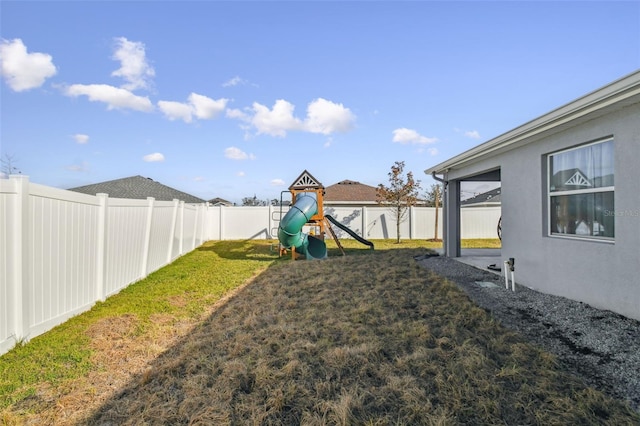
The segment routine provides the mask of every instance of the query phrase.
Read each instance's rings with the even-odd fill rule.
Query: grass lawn
[[[376,251],[344,239],[347,256],[339,256],[336,246],[329,243],[330,258],[324,261],[290,261],[288,257],[278,258],[269,241],[237,241],[211,242],[53,330],[0,357],[0,424],[369,424],[637,424],[640,417],[621,402],[610,399],[559,369],[553,356],[530,345],[518,335],[499,326],[485,311],[477,307],[453,284],[417,266],[412,257],[425,252],[424,241],[389,242],[375,241]]]

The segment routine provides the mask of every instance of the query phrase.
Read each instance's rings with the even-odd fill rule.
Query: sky
[[[218,197],[237,203],[246,197],[276,199],[305,169],[326,186],[348,179],[372,186],[387,184],[391,165],[400,160],[426,190],[435,182],[424,170],[640,69],[640,1],[466,1],[286,1],[84,1],[1,1],[0,6],[0,157],[36,183],[64,189],[139,175],[207,200]]]

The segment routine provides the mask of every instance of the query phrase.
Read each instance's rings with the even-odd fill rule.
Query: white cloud
[[[65,169],[69,171],[78,172],[85,172],[89,171],[89,165],[87,162],[83,162],[80,164],[75,164],[66,166]]]
[[[153,105],[147,97],[138,96],[127,90],[104,84],[92,84],[88,85],[78,84],[74,84],[64,89],[64,93],[68,96],[75,97],[83,95],[87,96],[91,102],[103,102],[107,104],[109,110],[114,109],[131,109],[139,111],[148,112],[153,110]]]
[[[56,67],[52,61],[52,56],[44,53],[28,53],[26,48],[21,39],[14,39],[10,41],[2,39],[0,46],[0,73],[5,79],[9,87],[14,91],[19,92],[28,90],[42,86],[47,78],[51,77],[57,73]]]
[[[75,134],[71,136],[73,137],[73,139],[79,144],[84,144],[88,143],[89,139],[89,136],[85,134]]]
[[[480,139],[481,137],[478,131],[476,130],[466,131],[459,128],[454,128],[455,133],[461,133],[466,137],[473,139]]]
[[[439,140],[436,138],[431,138],[420,135],[418,132],[412,129],[404,128],[398,128],[393,131],[393,142],[404,144],[429,144],[437,142]]]
[[[164,155],[160,153],[153,153],[151,154],[146,155],[143,157],[143,161],[148,162],[163,162],[165,159]]]
[[[193,179],[196,182],[201,182],[205,181],[205,178],[201,176],[198,176]]]
[[[436,156],[439,152],[437,148],[430,148],[429,147],[428,152],[431,156]]]
[[[347,132],[353,128],[355,117],[349,109],[340,104],[332,102],[322,98],[318,98],[309,104],[307,110],[307,117],[304,124],[306,129],[313,133],[320,133],[326,135],[338,132]]]
[[[236,119],[247,122],[250,122],[251,118],[249,115],[239,109],[227,109],[226,112],[226,116],[227,118]]]
[[[158,101],[159,108],[169,120],[173,120],[180,119],[188,123],[192,121],[194,116],[198,119],[212,119],[217,117],[227,107],[228,99],[223,98],[216,100],[194,93],[190,93],[187,103],[172,101]]]
[[[168,119],[172,121],[178,119],[180,119],[189,124],[192,120],[193,111],[191,106],[187,104],[179,102],[171,101],[158,101],[158,107]]]
[[[244,160],[251,159],[252,161],[256,157],[252,154],[248,154],[240,149],[236,147],[230,147],[225,149],[225,157],[230,159],[237,160]]]
[[[284,186],[285,184],[285,182],[281,179],[274,179],[269,183],[273,186]]]
[[[209,119],[216,118],[226,107],[228,99],[223,98],[216,100],[192,92],[189,97],[189,102],[193,109],[195,116],[200,119]]]
[[[116,49],[111,59],[120,61],[121,67],[110,75],[124,78],[128,83],[121,86],[128,90],[144,89],[149,88],[152,79],[155,75],[155,70],[147,63],[144,43],[130,41],[124,37],[115,38],[116,45]]]
[[[474,139],[480,139],[480,135],[478,131],[476,130],[472,130],[474,131],[465,131],[464,134],[467,137]]]
[[[253,108],[254,114],[251,119],[251,123],[256,129],[258,134],[268,134],[272,136],[284,137],[288,131],[295,130],[301,130],[303,127],[301,121],[293,116],[294,105],[281,99],[276,101],[272,109],[271,109],[254,101]]]
[[[234,77],[227,81],[222,84],[223,87],[229,87],[236,86],[241,84],[245,84],[248,82],[239,76],[234,76]]]
[[[256,102],[244,111],[237,109],[226,110],[226,117],[240,120],[252,127],[259,134],[265,134],[284,138],[289,131],[302,131],[327,135],[337,132],[346,132],[352,129],[356,118],[349,109],[340,104],[332,102],[322,98],[318,98],[310,103],[307,108],[307,115],[304,121],[294,116],[295,105],[283,99],[277,100],[271,108]]]
[[[244,177],[245,176],[245,172],[244,171],[240,171],[236,173],[236,176],[240,177]]]

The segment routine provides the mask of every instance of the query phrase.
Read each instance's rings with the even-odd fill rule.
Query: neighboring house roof
[[[148,197],[152,197],[159,201],[170,201],[177,199],[190,204],[197,204],[206,202],[204,200],[186,193],[167,186],[148,178],[139,176],[135,176],[68,189],[72,191],[93,195],[100,193],[106,193],[112,198],[139,199],[145,199]]]
[[[477,195],[473,197],[467,199],[460,202],[461,207],[485,207],[499,205],[501,204],[501,188],[496,188],[491,190]]]
[[[344,202],[363,204],[377,204],[376,188],[356,181],[348,180],[344,180],[335,184],[325,188],[324,201],[327,202]]]
[[[439,164],[425,170],[426,174],[442,174],[454,169],[458,169],[488,156],[496,155],[538,140],[544,135],[558,132],[611,112],[618,110],[638,102],[640,98],[640,70],[628,75],[561,107],[477,146]]]
[[[216,206],[222,205],[225,206],[231,206],[234,204],[233,203],[227,200],[217,197],[208,201],[211,205]]]

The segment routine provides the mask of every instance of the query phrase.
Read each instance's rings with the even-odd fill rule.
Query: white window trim
[[[582,241],[601,242],[599,243],[615,244],[615,237],[579,236],[571,234],[552,233],[551,226],[551,198],[556,196],[580,194],[593,193],[614,192],[615,199],[615,185],[606,187],[594,188],[586,188],[582,190],[556,191],[551,192],[551,181],[550,177],[551,165],[551,157],[563,153],[584,148],[614,140],[613,135],[605,138],[553,152],[546,155],[547,168],[546,173],[547,192],[546,196],[547,202],[547,236],[553,238]]]

